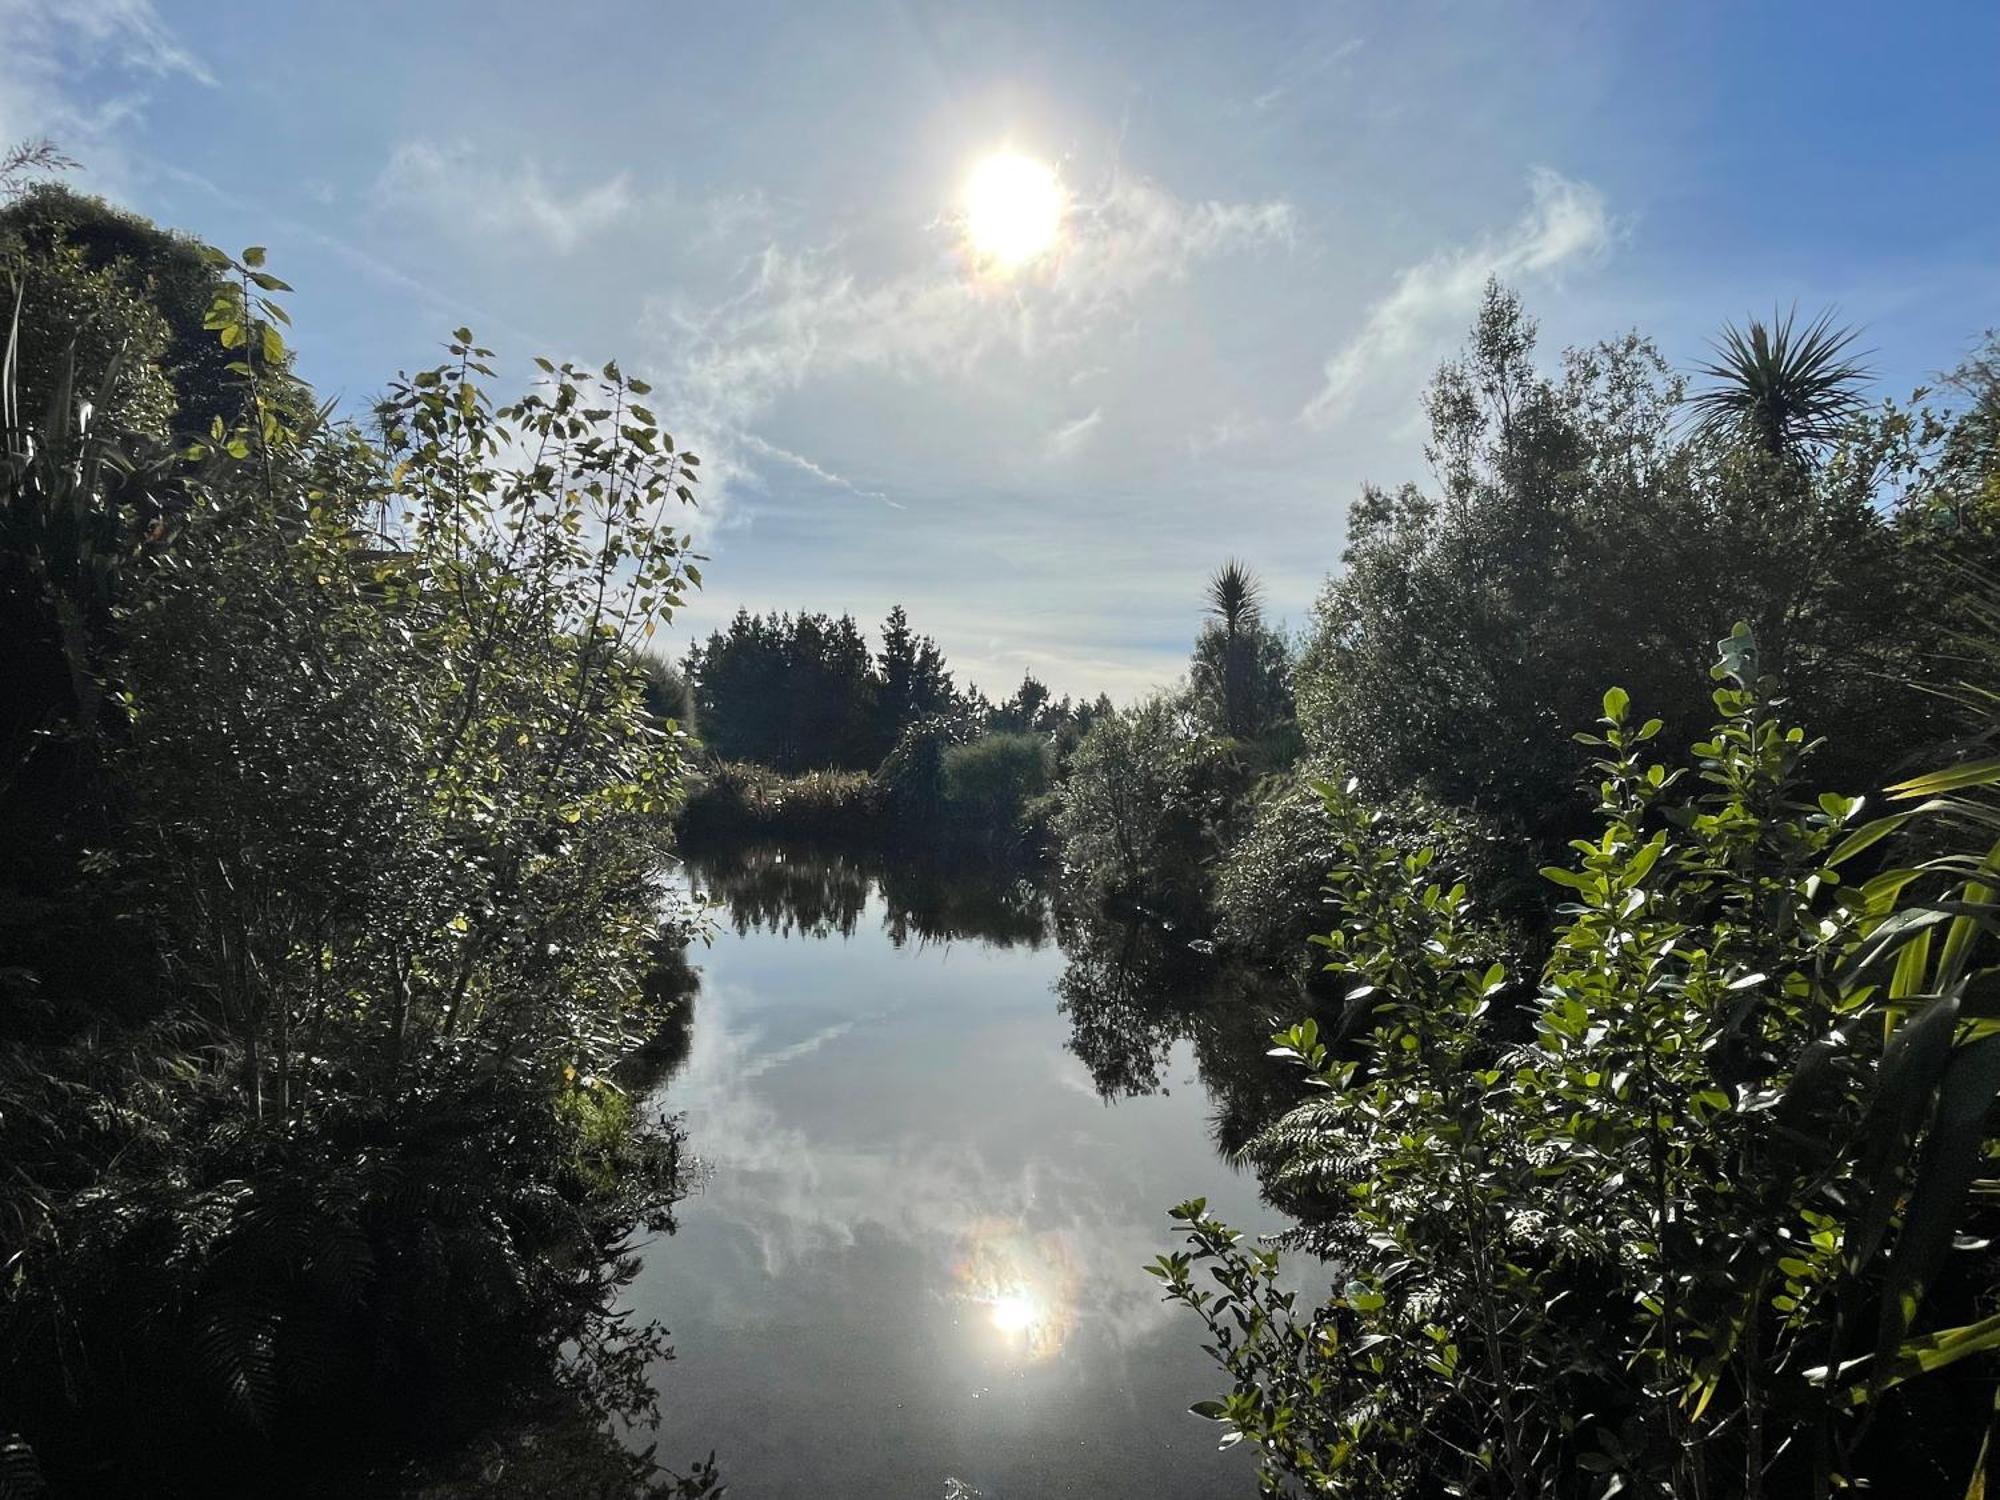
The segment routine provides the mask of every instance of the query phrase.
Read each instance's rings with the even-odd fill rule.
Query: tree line
[[[689,712],[706,749],[718,759],[751,763],[788,774],[830,770],[871,770],[881,764],[911,727],[927,720],[944,720],[962,739],[987,734],[1054,734],[1087,724],[1094,713],[1109,707],[1108,698],[1094,704],[1058,698],[1029,671],[1012,694],[996,705],[973,684],[961,689],[934,638],[914,632],[900,604],[887,615],[874,653],[851,615],[737,612],[727,627],[690,646],[682,662]]]

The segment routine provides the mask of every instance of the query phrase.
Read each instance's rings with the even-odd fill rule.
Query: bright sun
[[[1046,164],[1015,153],[1003,152],[981,161],[967,181],[964,197],[966,235],[972,252],[984,267],[1005,275],[1052,249],[1060,231],[1064,208],[1064,194],[1055,170]]]

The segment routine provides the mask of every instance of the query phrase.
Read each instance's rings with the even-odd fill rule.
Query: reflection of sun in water
[[[1003,1333],[1013,1334],[1027,1331],[1036,1321],[1036,1312],[1033,1302],[1025,1293],[1016,1291],[995,1296],[990,1305],[990,1317],[994,1327]]]
[[[958,1300],[981,1310],[980,1322],[999,1336],[998,1349],[1010,1360],[1044,1361],[1060,1353],[1077,1320],[1075,1267],[1060,1232],[1028,1233],[1003,1221],[991,1220],[972,1225],[953,1272]]]
[[[1053,248],[1060,234],[1066,195],[1053,168],[1035,159],[1004,151],[987,158],[974,169],[966,184],[963,201],[965,232],[971,252],[982,268],[1003,276],[1018,270]]]

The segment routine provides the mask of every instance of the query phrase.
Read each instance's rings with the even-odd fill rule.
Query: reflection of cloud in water
[[[807,1056],[852,1031],[859,1022],[850,1020],[833,1024],[792,1045],[769,1052],[760,1053],[739,1065],[735,1080],[740,1084],[745,1084],[775,1069]]]
[[[779,1283],[811,1279],[823,1257],[887,1237],[912,1249],[927,1281],[907,1291],[977,1307],[1005,1347],[1030,1361],[1051,1358],[1085,1324],[1120,1345],[1173,1318],[1138,1269],[1160,1251],[1159,1231],[1127,1221],[1103,1189],[1116,1164],[1030,1160],[1009,1171],[994,1167],[980,1141],[902,1131],[865,1145],[821,1139],[784,1117],[756,1087],[781,1088],[783,1070],[837,1042],[861,1023],[842,1020],[784,1048],[766,1049],[757,1030],[731,1024],[738,992],[712,988],[688,1063],[663,1102],[687,1115],[691,1146],[714,1171],[703,1194],[702,1215],[735,1225],[752,1238],[765,1276]]]

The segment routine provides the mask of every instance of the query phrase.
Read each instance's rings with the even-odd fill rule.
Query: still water
[[[1277,1227],[1254,1184],[1217,1155],[1213,1103],[1170,982],[1135,990],[1136,965],[1097,944],[1071,965],[1040,897],[1028,887],[943,887],[828,859],[761,851],[690,869],[692,884],[718,902],[718,936],[703,953],[688,1058],[654,1093],[655,1106],[682,1115],[704,1178],[678,1212],[679,1232],[650,1246],[630,1303],[671,1328],[677,1358],[655,1371],[663,1411],[658,1450],[668,1462],[716,1451],[734,1496],[781,1497],[1221,1497],[1254,1493],[1248,1456],[1215,1451],[1216,1428],[1186,1410],[1221,1389],[1192,1316],[1162,1303],[1141,1266],[1170,1244],[1166,1208],[1198,1193],[1246,1231]]]

